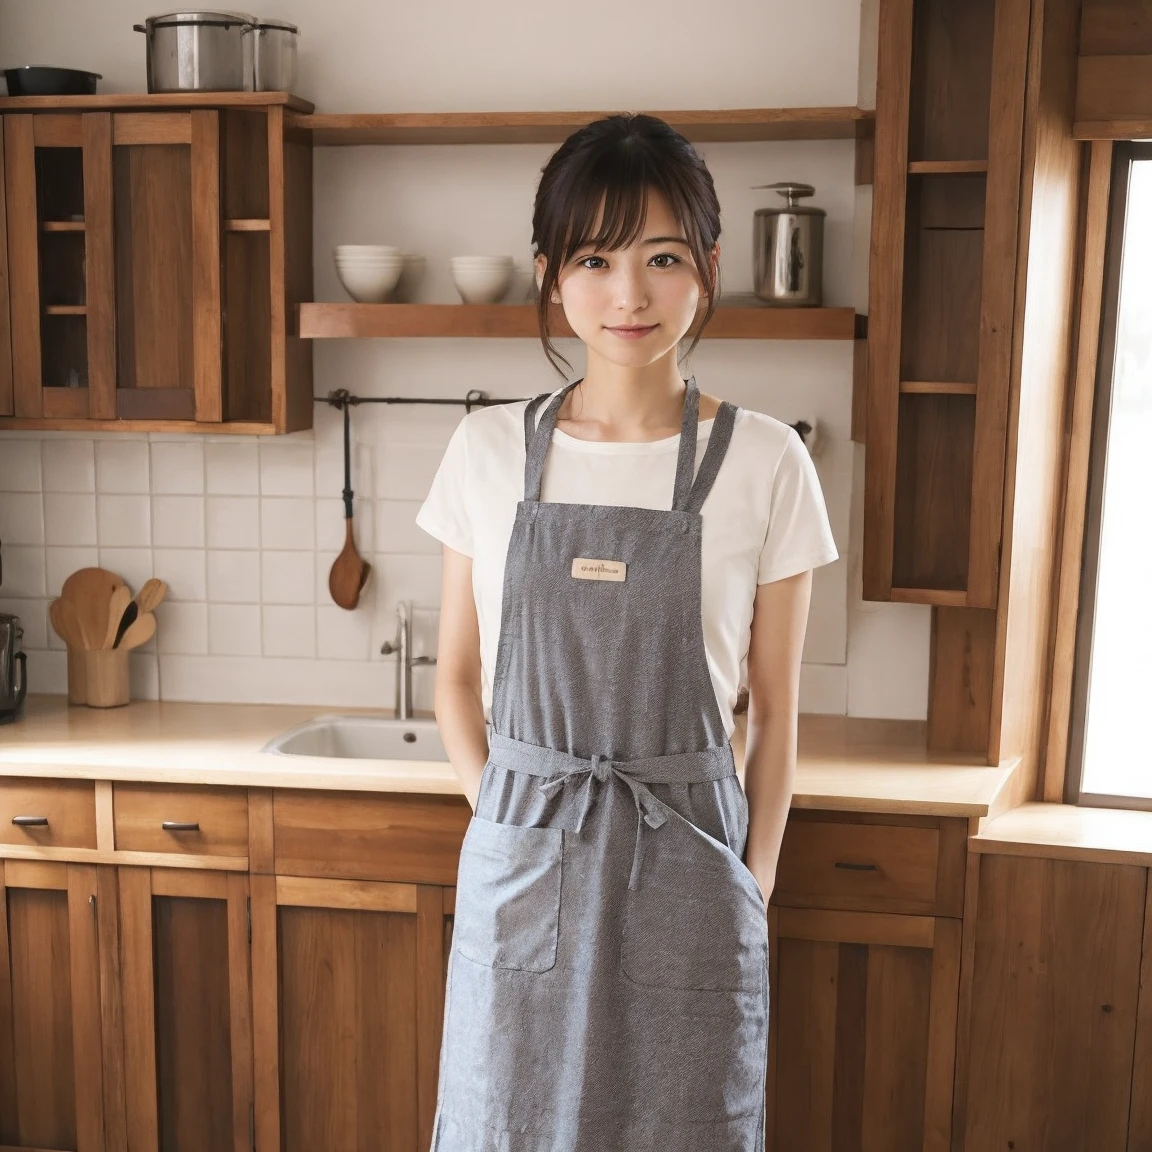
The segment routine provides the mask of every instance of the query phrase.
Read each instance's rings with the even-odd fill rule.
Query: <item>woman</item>
[[[585,377],[530,401],[477,409],[458,425],[416,523],[445,544],[435,709],[446,749],[474,812],[461,847],[433,1142],[433,1152],[748,1152],[762,1149],[768,1018],[767,915],[795,763],[798,678],[813,568],[837,558],[816,473],[797,434],[780,421],[703,394],[679,373],[676,348],[695,321],[708,322],[718,297],[719,208],[711,176],[689,142],[656,117],[611,115],[574,133],[548,161],[539,184],[533,222],[542,342],[560,371],[547,331],[548,301],[557,302],[588,351]],[[750,695],[744,792],[736,775],[729,738],[744,663]]]

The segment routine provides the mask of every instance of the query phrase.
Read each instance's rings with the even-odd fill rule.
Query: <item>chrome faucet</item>
[[[411,652],[411,601],[400,601],[397,606],[397,633],[394,641],[384,641],[379,652],[384,655],[397,653],[395,718],[400,719],[412,719],[412,667],[420,665],[433,665],[437,662],[435,657],[426,656],[412,657]]]

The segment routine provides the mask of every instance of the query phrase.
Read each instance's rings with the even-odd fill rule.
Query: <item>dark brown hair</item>
[[[552,346],[548,325],[550,300],[562,267],[586,243],[607,251],[628,246],[638,238],[644,225],[649,189],[654,187],[665,196],[684,231],[708,302],[686,356],[695,348],[703,329],[715,311],[720,281],[711,284],[709,255],[720,234],[720,208],[711,174],[691,143],[661,119],[646,114],[617,114],[593,121],[568,137],[543,168],[534,206],[532,240],[534,255],[545,255],[547,262],[537,300],[538,325],[546,356],[561,376],[567,376],[560,364],[572,367]],[[602,199],[605,209],[598,234],[591,234]]]

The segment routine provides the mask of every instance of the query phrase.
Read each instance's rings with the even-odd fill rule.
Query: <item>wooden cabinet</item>
[[[769,913],[771,1009],[767,1141],[773,1152],[827,1152],[856,1147],[943,1152],[950,1146],[967,827],[965,819],[794,810],[786,826]]]
[[[123,1003],[123,1054],[127,1143],[128,1149],[163,1149],[175,1152],[248,1152],[254,1145],[248,874],[241,872],[124,866],[117,868],[120,954]]]
[[[1148,1091],[1152,984],[1147,981],[1152,924],[1148,916],[1148,869],[1141,866],[983,854],[976,857],[976,913],[970,926],[972,960],[964,978],[969,1022],[958,1056],[955,1152],[1002,1148],[1051,1152],[1138,1152],[1152,1143]],[[1146,979],[1141,981],[1142,953]]]
[[[98,868],[90,865],[49,861],[0,859],[0,1147],[6,1149],[51,1149],[72,1152],[104,1152],[106,1132],[117,1131],[116,1091],[115,1064],[105,1061],[117,1051],[111,1026],[108,979],[115,956],[116,921],[110,905],[98,898]]]
[[[1028,55],[1029,0],[881,0],[870,284],[863,589],[865,598],[993,608],[997,599],[1015,291],[1025,75]]]
[[[0,416],[12,417],[7,427],[150,428],[216,431],[291,431],[311,426],[311,346],[289,333],[289,314],[311,291],[311,146],[301,134],[284,131],[284,94],[265,94],[264,104],[218,94],[212,106],[191,93],[182,107],[151,96],[0,100],[11,348],[10,378],[0,371]]]
[[[397,1152],[423,1152],[430,1144],[435,1107],[451,916],[459,850],[471,814],[466,802],[457,797],[397,794],[364,794],[276,789],[269,803],[252,803],[253,842],[275,846],[270,854],[253,854],[251,879],[257,1147],[345,1152],[384,1146]]]

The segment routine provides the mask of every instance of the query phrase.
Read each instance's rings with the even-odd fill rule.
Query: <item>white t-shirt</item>
[[[727,734],[734,729],[733,709],[741,683],[746,683],[746,663],[756,587],[838,559],[818,476],[805,445],[790,425],[762,413],[740,407],[723,463],[702,509],[702,620],[707,662]],[[415,524],[451,548],[473,558],[472,579],[480,633],[483,705],[486,721],[491,719],[491,673],[495,665],[500,626],[504,567],[518,501],[524,497],[524,414],[527,401],[484,406],[466,415],[454,431]],[[544,468],[541,501],[671,508],[680,434],[645,443],[586,441],[556,429]],[[710,418],[699,422],[696,464],[698,470],[715,421]],[[546,400],[535,414],[538,424]]]

